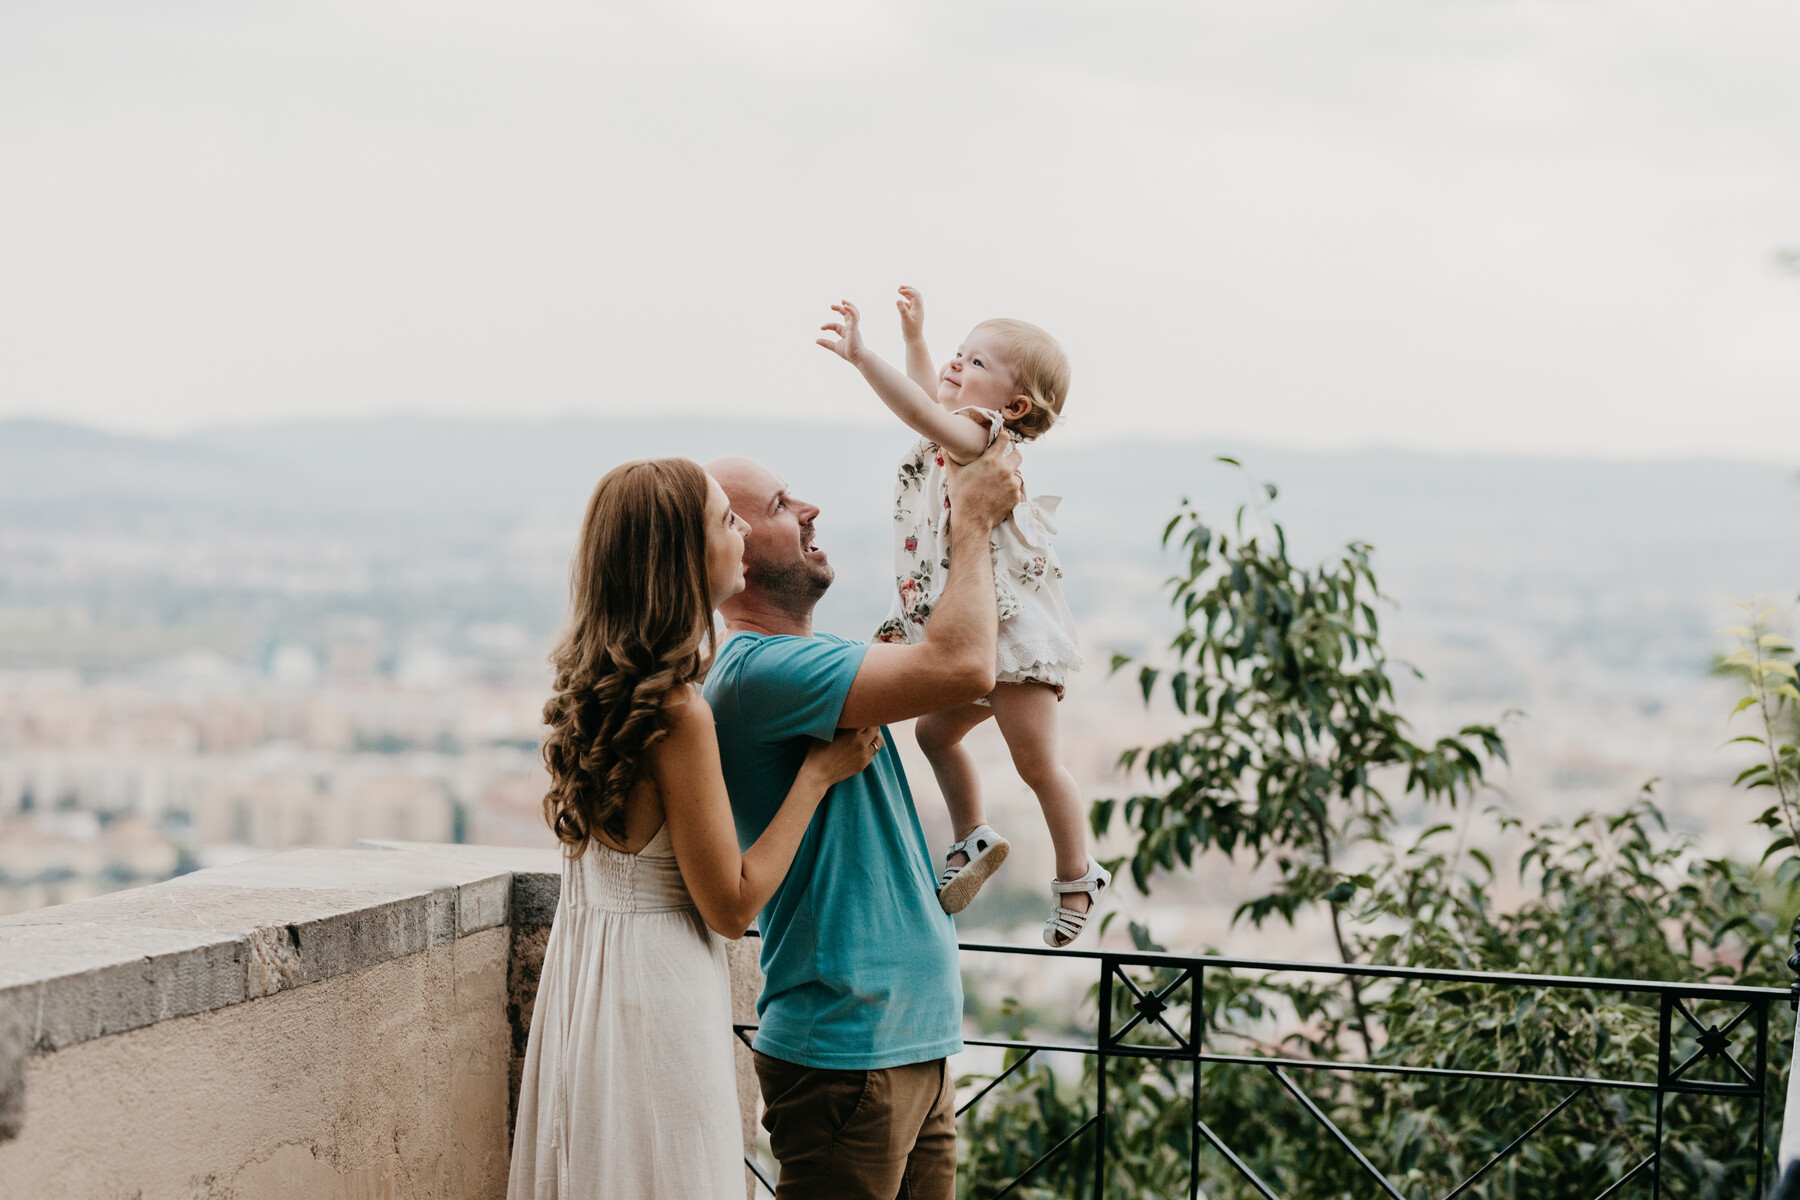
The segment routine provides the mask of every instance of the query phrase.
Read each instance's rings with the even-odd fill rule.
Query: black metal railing
[[[1109,1173],[1108,1076],[1121,1060],[1155,1060],[1188,1066],[1187,1197],[1200,1196],[1203,1147],[1210,1147],[1230,1171],[1266,1200],[1278,1200],[1279,1193],[1253,1170],[1241,1146],[1234,1147],[1202,1118],[1203,1069],[1265,1071],[1323,1141],[1353,1162],[1373,1195],[1409,1200],[1381,1165],[1346,1135],[1295,1076],[1326,1072],[1463,1082],[1554,1086],[1568,1091],[1442,1196],[1446,1200],[1465,1195],[1585,1096],[1609,1092],[1642,1096],[1654,1107],[1654,1130],[1646,1154],[1620,1171],[1593,1200],[1643,1194],[1658,1200],[1664,1195],[1665,1105],[1671,1097],[1691,1095],[1739,1099],[1755,1111],[1754,1196],[1762,1196],[1769,1156],[1766,1135],[1771,1007],[1790,994],[1774,988],[1248,959],[1141,952],[1087,951],[963,943],[962,954],[1044,957],[1092,962],[1097,972],[1097,1017],[1094,1042],[970,1037],[965,1045],[1009,1050],[1011,1060],[958,1108],[961,1121],[997,1088],[1040,1054],[1073,1054],[1094,1060],[1092,1114],[983,1200],[1001,1200],[1055,1162],[1066,1167],[1072,1154],[1091,1156],[1091,1183],[1070,1194],[1104,1200]],[[1226,1053],[1210,1048],[1203,997],[1210,972],[1339,977],[1367,988],[1446,984],[1542,993],[1552,990],[1611,993],[1655,1016],[1654,1072],[1646,1054],[1640,1074],[1564,1074],[1551,1070],[1533,1073],[1411,1064],[1379,1054],[1369,1058],[1330,1061],[1294,1053]],[[746,1163],[771,1194],[774,1185],[757,1160],[746,1154]],[[747,1045],[756,1026],[734,1026]],[[1213,1030],[1213,1042],[1236,1036],[1231,1031]]]

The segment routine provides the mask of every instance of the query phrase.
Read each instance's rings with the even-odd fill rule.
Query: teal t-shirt
[[[758,1002],[757,1050],[777,1059],[814,1068],[871,1070],[942,1058],[959,1051],[962,998],[954,924],[937,903],[933,865],[897,753],[884,729],[885,746],[865,771],[834,786],[812,819],[789,872],[759,916],[765,984]],[[738,633],[723,645],[703,689],[716,721],[722,763],[740,846],[747,849],[772,820],[796,776],[812,739],[830,739],[867,646],[826,633],[807,638]]]

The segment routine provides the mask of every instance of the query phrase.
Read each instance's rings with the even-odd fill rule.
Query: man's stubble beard
[[[809,612],[835,580],[835,570],[828,562],[815,566],[803,560],[781,565],[745,562],[746,589],[781,603],[782,607]]]

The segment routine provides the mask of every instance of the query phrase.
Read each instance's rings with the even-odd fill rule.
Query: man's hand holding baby
[[[981,456],[963,466],[949,461],[947,484],[953,516],[961,521],[975,521],[985,533],[1003,523],[1026,497],[1020,469],[1022,458],[1008,433],[1002,430],[996,439]]]

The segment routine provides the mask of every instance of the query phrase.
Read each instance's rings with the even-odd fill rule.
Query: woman
[[[627,463],[605,475],[589,502],[573,574],[571,624],[553,656],[556,692],[546,706],[545,760],[552,779],[544,814],[565,848],[560,903],[548,942],[522,1074],[508,1200],[735,1200],[743,1194],[744,1170],[733,1064],[728,978],[722,938],[739,938],[784,877],[812,817],[831,785],[866,768],[881,744],[879,729],[847,730],[812,748],[776,819],[747,852],[739,853],[709,708],[697,690],[716,649],[711,609],[743,588],[743,524],[718,484],[693,462],[674,458]]]

